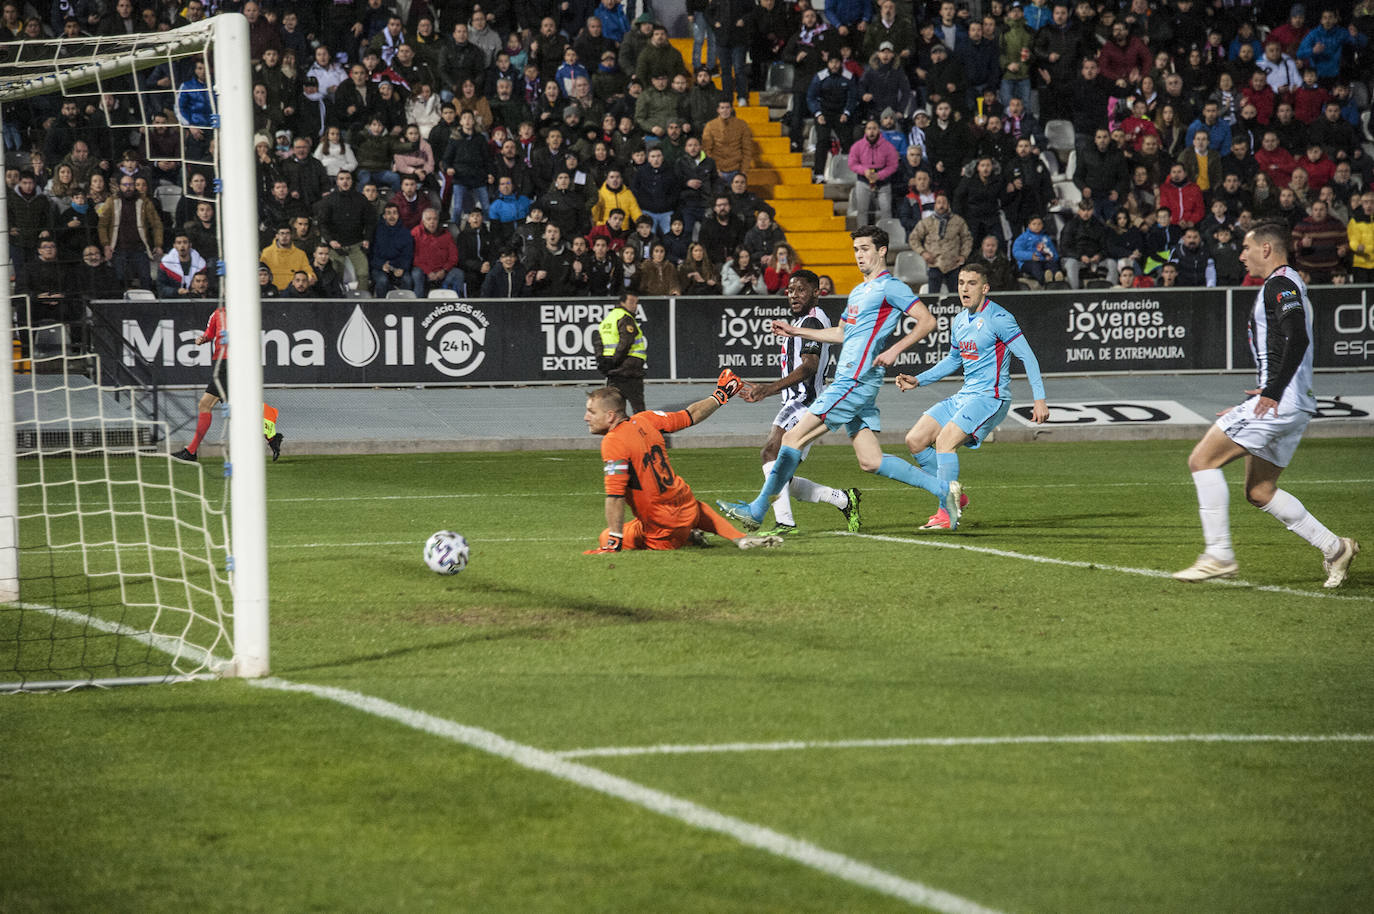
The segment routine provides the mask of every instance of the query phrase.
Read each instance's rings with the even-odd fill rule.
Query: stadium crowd
[[[853,0],[686,0],[695,51],[715,64],[690,68],[645,0],[532,0],[288,3],[193,0],[59,0],[43,7],[7,0],[0,16],[0,57],[52,53],[14,42],[84,34],[114,36],[167,29],[232,9],[250,20],[262,290],[268,296],[343,297],[350,290],[450,290],[473,297],[778,293],[801,265],[770,205],[749,188],[756,150],[749,126],[734,114],[776,66],[791,76],[790,139],[796,152],[814,135],[813,181],[825,182],[831,155],[844,156],[861,222],[896,217],[926,265],[932,289],[951,288],[962,263],[985,263],[997,289],[1037,284],[1242,285],[1238,246],[1250,223],[1277,218],[1292,227],[1296,264],[1312,282],[1374,281],[1374,177],[1360,116],[1368,107],[1374,0],[1311,8],[1244,0],[1106,0],[956,3]],[[106,94],[5,105],[4,122],[10,235],[19,291],[52,300],[138,286],[168,297],[213,294],[219,257],[212,175],[206,167],[214,134],[214,100],[200,59],[140,72],[140,100],[108,82]],[[1073,129],[1057,161],[1046,132],[1067,122]],[[145,128],[136,119],[137,104],[153,114]]]

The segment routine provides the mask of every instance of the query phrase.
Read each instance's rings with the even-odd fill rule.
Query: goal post
[[[87,371],[96,383],[83,393],[98,406],[96,445],[79,444],[71,415],[53,420],[67,435],[56,445],[44,418],[33,416],[33,448],[19,445],[17,362],[0,372],[0,624],[0,690],[191,678],[207,674],[261,678],[269,673],[266,461],[261,422],[262,387],[260,302],[257,282],[258,230],[248,21],[235,12],[165,32],[13,43],[13,61],[0,66],[0,104],[55,94],[124,93],[137,119],[120,130],[152,128],[151,94],[181,100],[174,76],[170,90],[140,88],[140,73],[192,59],[205,61],[213,154],[206,162],[187,158],[184,132],[180,175],[184,194],[190,164],[217,174],[212,196],[219,232],[219,300],[225,304],[225,341],[232,347],[227,372],[227,400],[220,409],[226,429],[224,468],[228,493],[212,494],[204,466],[173,465],[166,429],[150,436],[129,392],[130,414],[108,418],[120,432],[107,434],[104,403],[114,391],[100,386],[100,371]],[[34,650],[24,639],[41,612],[52,626],[70,625],[99,637],[131,637],[151,652],[170,654],[170,672],[162,676],[127,676],[94,674],[84,662],[52,670],[50,682],[31,666],[10,659]],[[31,577],[25,568],[27,546],[21,523],[47,527],[44,549],[80,552],[80,572],[92,580],[105,574],[118,580],[108,588],[139,610],[115,620],[54,605],[36,605],[25,593]],[[95,505],[98,523],[79,516],[90,496],[84,467],[105,465],[109,509]],[[7,289],[14,272],[4,186],[0,181],[0,289]],[[32,313],[17,299],[0,310],[0,340],[33,343],[35,327],[13,324],[13,308]],[[76,511],[48,507],[50,487],[69,482]],[[175,553],[186,580],[180,596],[167,570],[169,553]],[[39,362],[33,359],[25,393],[40,403]],[[123,534],[141,523],[151,541],[131,544]],[[125,568],[125,553],[146,551],[146,567]],[[69,359],[47,369],[81,382]],[[45,460],[69,473],[70,480],[50,481]],[[29,477],[37,475],[36,496],[20,498]],[[191,531],[180,512],[197,517],[205,529]],[[227,517],[222,536],[213,531],[219,516]],[[227,583],[228,601],[223,599],[217,579]],[[181,472],[195,472],[195,482],[187,485]],[[38,468],[20,473],[32,456]]]

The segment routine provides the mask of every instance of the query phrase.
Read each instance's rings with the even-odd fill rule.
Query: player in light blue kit
[[[759,495],[751,502],[717,502],[723,513],[749,529],[757,529],[768,510],[772,499],[792,477],[802,458],[802,449],[831,430],[845,428],[850,434],[860,469],[903,481],[900,472],[915,469],[899,458],[883,454],[876,433],[882,429],[875,401],[885,379],[885,367],[892,365],[899,354],[936,329],[936,320],[907,285],[891,275],[885,267],[889,236],[881,229],[869,225],[851,233],[855,261],[865,280],[849,293],[847,307],[837,326],[823,329],[798,328],[785,321],[772,321],[773,334],[841,345],[834,380],[783,437],[775,462]],[[891,346],[881,350],[882,343],[895,331],[903,314],[916,320],[912,330]]]
[[[1038,362],[1014,317],[987,297],[990,286],[986,268],[976,264],[961,267],[956,287],[964,310],[950,321],[951,351],[943,360],[916,377],[899,373],[895,382],[902,391],[933,383],[963,367],[964,383],[960,391],[932,406],[909,431],[905,440],[921,469],[912,469],[909,484],[921,486],[941,498],[940,508],[921,529],[957,529],[960,514],[967,501],[958,478],[957,448],[961,445],[976,449],[1005,418],[1010,408],[1010,355],[1014,355],[1022,362],[1034,396],[1032,421],[1042,424],[1049,416]]]

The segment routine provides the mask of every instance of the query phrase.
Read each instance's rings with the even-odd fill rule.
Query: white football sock
[[[1221,469],[1208,469],[1192,473],[1197,493],[1206,554],[1223,561],[1232,562],[1235,558],[1229,528],[1229,493],[1224,474]]]
[[[776,522],[781,525],[795,526],[795,522],[790,497],[792,486],[796,480],[794,479],[782,487],[772,504],[772,508]],[[763,474],[766,479],[769,475],[776,461],[770,461],[762,465]]]
[[[794,477],[792,481],[792,487],[793,495],[800,500],[812,503],[826,503],[841,509],[845,508],[848,503],[848,495],[842,490],[819,484],[804,478]]]
[[[1335,558],[1342,549],[1340,539],[1308,512],[1299,500],[1282,489],[1277,489],[1272,499],[1262,509],[1276,518],[1289,529],[1320,550],[1327,560]]]

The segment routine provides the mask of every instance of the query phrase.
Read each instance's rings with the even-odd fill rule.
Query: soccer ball
[[[469,557],[469,546],[463,535],[450,531],[438,531],[429,537],[424,546],[423,555],[424,560],[429,569],[440,575],[452,575],[462,571],[466,567]]]

